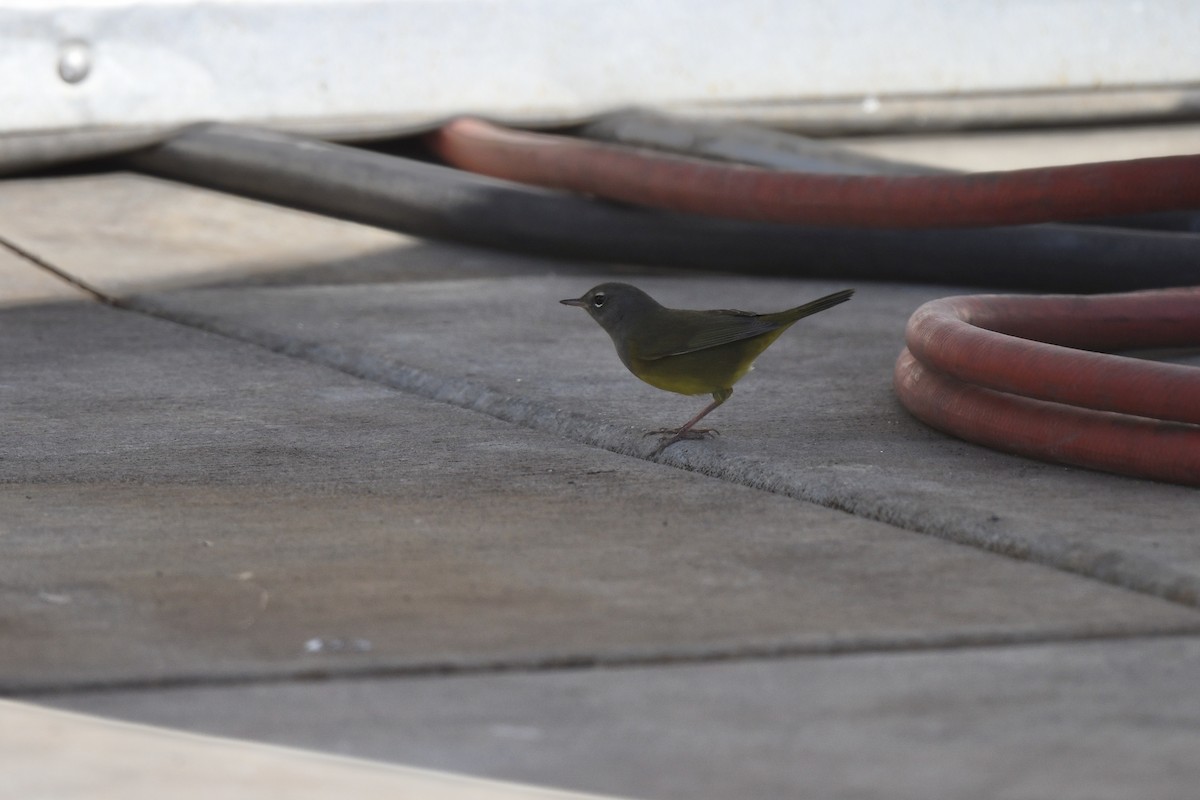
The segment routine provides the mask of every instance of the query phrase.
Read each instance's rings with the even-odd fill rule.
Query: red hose
[[[911,317],[906,334],[907,345],[895,365],[894,387],[904,407],[925,423],[963,439],[1021,455],[1134,476],[1200,486],[1200,386],[1199,368],[1075,350],[1071,347],[1119,348],[1192,346],[1200,342],[1200,288],[1083,297],[986,295],[945,298],[925,304]]]
[[[642,205],[713,216],[773,222],[878,227],[940,227],[1009,225],[1200,207],[1200,156],[1190,155],[962,175],[850,176],[771,171],[756,167],[722,164],[557,136],[506,129],[475,119],[461,118],[428,135],[429,144],[446,161],[461,168],[501,178],[590,194]]]

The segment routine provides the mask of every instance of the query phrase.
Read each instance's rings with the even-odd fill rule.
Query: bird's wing
[[[714,311],[672,312],[678,316],[670,327],[658,339],[650,352],[638,352],[638,357],[648,361],[707,349],[755,337],[778,329],[782,323],[754,313],[730,310]]]

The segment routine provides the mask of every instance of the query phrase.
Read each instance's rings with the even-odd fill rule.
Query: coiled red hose
[[[1030,457],[1200,487],[1200,368],[1071,349],[1168,348],[1200,345],[1200,287],[1091,297],[985,295],[943,298],[923,305],[910,319],[906,333],[907,348],[899,355],[893,381],[902,404],[918,418],[937,429],[976,443]]]
[[[867,176],[778,172],[750,166],[724,164],[563,137],[502,128],[477,119],[461,118],[430,134],[427,141],[442,158],[458,167],[492,176],[660,208],[730,218],[773,222],[904,228],[1011,225],[1200,207],[1200,156],[1190,155],[960,175]]]

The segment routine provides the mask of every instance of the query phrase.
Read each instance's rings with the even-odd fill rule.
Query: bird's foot
[[[680,441],[687,440],[698,440],[712,437],[720,433],[715,429],[692,429],[683,430],[667,429],[646,432],[645,436],[659,435],[664,437],[651,455],[652,458],[658,456],[670,446]]]
[[[674,441],[698,439],[708,438],[712,436],[720,435],[719,429],[711,428],[695,428],[681,431],[680,429],[672,428],[668,429],[660,429],[648,431],[644,433],[644,437],[657,436],[662,436],[675,437]]]

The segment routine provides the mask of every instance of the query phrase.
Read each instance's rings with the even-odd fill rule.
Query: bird
[[[610,335],[621,362],[639,379],[659,389],[691,396],[711,394],[712,402],[677,429],[647,432],[646,436],[666,434],[652,455],[656,456],[676,442],[717,432],[712,429],[696,429],[696,424],[731,397],[734,385],[750,370],[756,358],[796,321],[849,300],[855,290],[845,289],[784,311],[761,314],[736,310],[689,310],[665,308],[642,290],[630,284],[613,282],[598,284],[580,297],[561,300],[564,305],[582,308]]]

